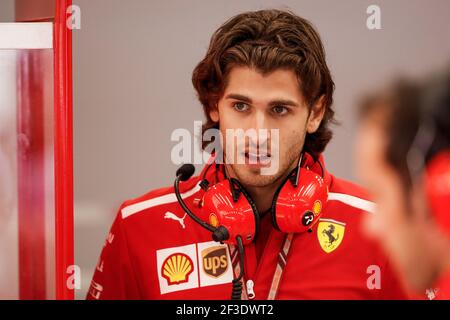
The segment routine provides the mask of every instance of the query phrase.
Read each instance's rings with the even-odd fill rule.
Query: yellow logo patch
[[[342,242],[344,236],[345,230],[345,223],[340,222],[330,219],[321,219],[318,224],[317,233],[318,239],[321,247],[327,254],[337,249]]]
[[[213,227],[217,227],[219,223],[218,220],[217,216],[213,213],[211,213],[209,217],[210,226],[211,224]]]
[[[189,275],[193,272],[193,263],[190,257],[182,253],[176,253],[178,254],[173,254],[168,257],[164,262],[162,266],[162,276],[167,280],[169,285],[178,284],[188,282]]]
[[[320,200],[316,200],[313,205],[313,212],[315,216],[316,214],[316,216],[321,212],[322,206],[321,202]]]

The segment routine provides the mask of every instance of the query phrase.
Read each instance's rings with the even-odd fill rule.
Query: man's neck
[[[255,186],[247,185],[241,182],[241,183],[250,195],[254,201],[256,205],[258,212],[261,213],[265,212],[271,208],[273,199],[276,191],[281,184],[285,179],[288,174],[296,167],[298,161],[295,161],[287,171],[281,176],[269,185],[263,186]],[[226,169],[228,176],[229,171]],[[230,176],[234,177],[234,173]],[[225,164],[226,168],[229,166]]]
[[[255,186],[244,186],[251,196],[255,203],[258,211],[260,213],[264,212],[270,209],[272,205],[272,201],[275,193],[280,184],[281,184],[282,180],[276,182],[268,186],[261,187]]]

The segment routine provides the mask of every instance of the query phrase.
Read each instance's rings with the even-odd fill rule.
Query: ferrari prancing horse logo
[[[334,251],[342,242],[344,236],[345,228],[345,223],[340,222],[330,219],[321,219],[318,224],[317,233],[318,238],[321,248],[327,253]]]

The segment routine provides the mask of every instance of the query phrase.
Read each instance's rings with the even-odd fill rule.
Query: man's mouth
[[[252,165],[265,165],[269,164],[271,160],[271,156],[269,153],[265,154],[255,153],[247,151],[244,153],[245,157],[245,164]]]

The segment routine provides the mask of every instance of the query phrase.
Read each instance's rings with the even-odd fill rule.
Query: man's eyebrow
[[[269,105],[273,106],[277,106],[281,105],[288,106],[298,107],[300,105],[294,101],[287,99],[276,99],[274,100],[269,102]]]
[[[227,99],[231,99],[243,101],[248,103],[252,103],[252,99],[244,95],[232,93],[230,93],[224,98]]]
[[[281,99],[276,99],[269,102],[269,105],[273,106],[284,105],[297,107],[300,105],[294,101],[287,99],[283,99],[279,98]],[[240,94],[230,93],[224,98],[226,99],[230,99],[239,100],[248,103],[252,104],[252,99],[244,95]]]

